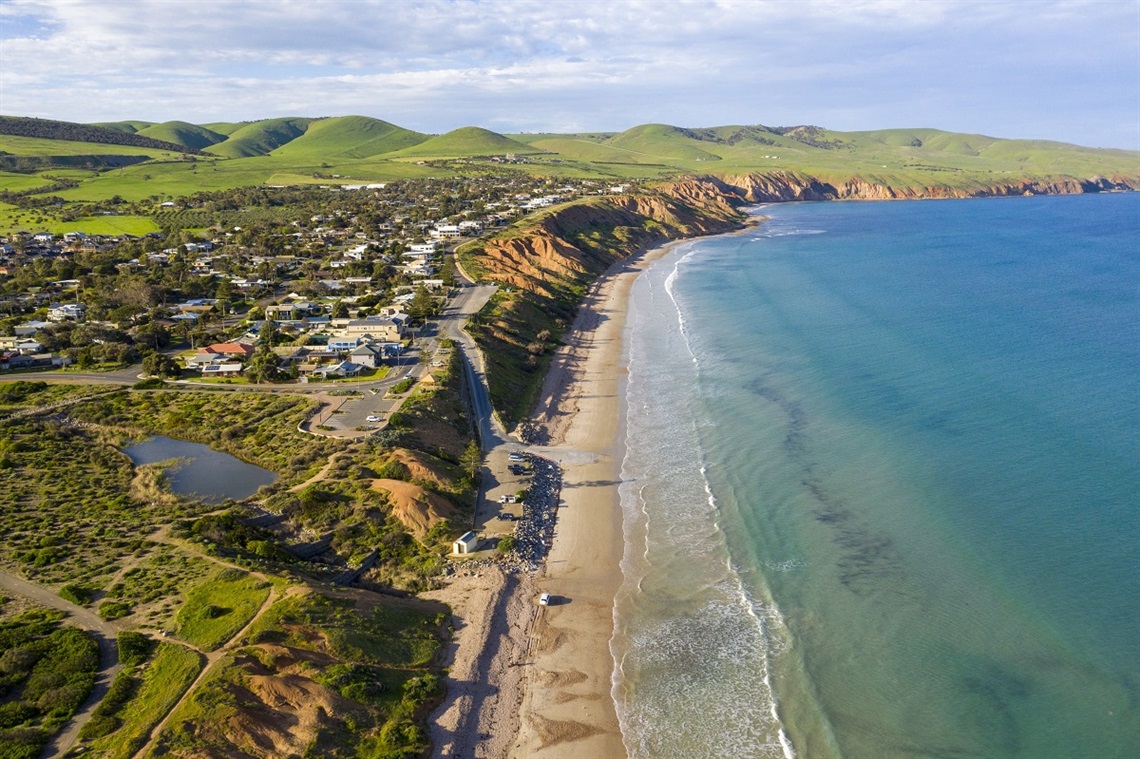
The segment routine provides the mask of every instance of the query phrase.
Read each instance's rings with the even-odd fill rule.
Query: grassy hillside
[[[214,122],[200,125],[216,133],[228,136],[250,122]]]
[[[289,117],[264,120],[245,124],[230,134],[227,140],[208,148],[207,152],[226,158],[242,158],[267,154],[301,136],[314,119]]]
[[[101,127],[121,131],[132,134],[153,125],[153,122],[132,120],[130,121],[108,122],[93,123],[92,126]]]
[[[924,128],[842,132],[811,126],[775,127],[743,124],[691,129],[665,124],[644,124],[619,133],[527,134],[508,136],[469,126],[433,138],[369,116],[318,118],[289,117],[241,123],[210,123],[123,121],[96,126],[0,117],[38,134],[0,134],[0,189],[23,193],[38,187],[69,202],[102,201],[117,195],[127,200],[166,199],[247,185],[326,183],[332,175],[344,183],[398,180],[476,170],[488,157],[515,154],[521,158],[510,170],[554,177],[598,178],[606,182],[712,174],[740,186],[743,177],[762,175],[761,183],[778,183],[790,176],[835,187],[830,197],[917,197],[1095,190],[1126,184],[1140,187],[1140,153],[1120,150],[1096,149],[1048,141],[1005,139]],[[0,231],[13,228],[10,208],[0,206]],[[58,215],[47,209],[35,223],[54,226]],[[59,180],[79,182],[77,187],[62,188]],[[132,146],[107,140],[143,142]],[[1095,177],[1109,178],[1110,182],[1089,182]]]
[[[540,149],[511,139],[500,134],[478,127],[463,127],[425,141],[415,146],[398,151],[393,155],[405,157],[467,157],[485,155],[501,155],[509,153],[522,154],[540,152]]]
[[[152,125],[139,130],[137,134],[155,139],[173,143],[200,150],[226,140],[226,135],[214,132],[204,127],[181,121],[169,121],[164,123]]]
[[[305,158],[316,161],[324,161],[336,158],[364,158],[397,151],[417,145],[429,139],[427,135],[405,129],[381,120],[359,116],[348,116],[323,119],[312,122],[303,134],[274,151],[275,156],[290,158]]]

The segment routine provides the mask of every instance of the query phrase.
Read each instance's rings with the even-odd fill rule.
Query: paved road
[[[439,320],[441,336],[454,340],[460,352],[473,415],[475,420],[481,447],[486,452],[505,442],[507,438],[505,431],[494,416],[490,400],[482,353],[478,349],[473,339],[463,329],[469,317],[477,313],[487,302],[498,288],[493,285],[473,285],[461,288],[457,296],[450,300]]]

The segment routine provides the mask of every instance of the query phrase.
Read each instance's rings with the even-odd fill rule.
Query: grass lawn
[[[221,646],[250,621],[270,592],[270,585],[242,571],[231,569],[220,569],[186,593],[186,601],[175,617],[176,635],[206,651],[211,651]]]
[[[91,235],[99,235],[114,236],[125,234],[140,236],[161,230],[151,217],[126,215],[128,216],[90,216],[77,219],[73,221],[53,221],[43,225],[43,229],[57,235],[61,235],[67,232],[78,231]]]
[[[201,668],[201,655],[178,644],[164,642],[159,645],[152,661],[143,672],[138,691],[117,716],[123,723],[116,731],[93,742],[90,755],[111,759],[128,759],[144,745],[150,730],[157,724],[194,680]]]

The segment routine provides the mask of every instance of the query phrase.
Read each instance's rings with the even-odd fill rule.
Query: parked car
[[[539,604],[545,606],[549,606],[551,599],[551,594],[545,592],[540,595],[539,600]]]
[[[518,452],[512,452],[508,454],[509,461],[520,462],[526,462],[526,457],[522,454]]]

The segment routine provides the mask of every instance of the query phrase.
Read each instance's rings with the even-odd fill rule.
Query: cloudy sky
[[[615,131],[651,121],[693,127],[729,124],[815,124],[843,130],[925,126],[1004,137],[1048,138],[1088,145],[1140,149],[1140,0],[319,0],[0,0],[0,113],[79,121],[140,120],[235,121],[280,116],[369,115],[432,134],[472,124],[500,131]]]

